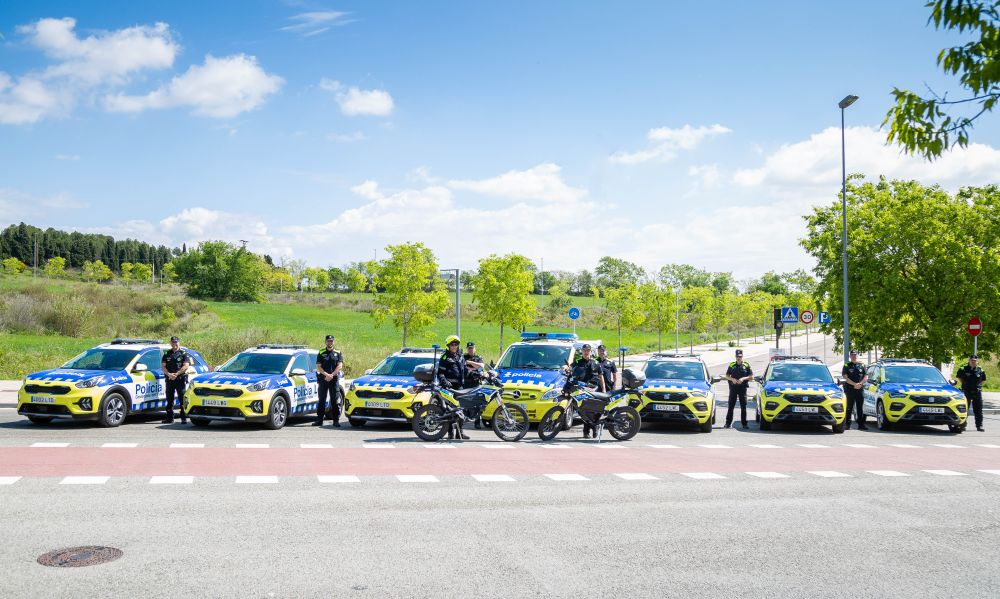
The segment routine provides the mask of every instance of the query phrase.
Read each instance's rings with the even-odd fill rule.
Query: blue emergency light
[[[576,334],[572,333],[559,333],[537,332],[522,332],[521,337],[522,341],[543,340],[543,339],[554,340],[561,340],[576,341],[578,338]]]

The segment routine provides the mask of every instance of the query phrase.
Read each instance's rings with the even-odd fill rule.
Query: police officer
[[[599,363],[592,356],[592,345],[584,343],[581,349],[581,356],[574,363],[572,367],[572,376],[581,381],[588,386],[596,387],[599,391],[604,392],[606,388],[602,369]],[[596,437],[596,430],[593,430],[589,425],[585,424],[583,432],[584,439],[591,435]]]
[[[335,339],[332,334],[325,337],[326,346],[318,353],[316,366],[318,387],[319,402],[316,421],[312,425],[322,427],[325,415],[328,395],[332,414],[333,427],[339,427],[340,409],[338,401],[339,385],[339,378],[343,368],[343,358],[341,353],[334,348]]]
[[[483,368],[485,364],[483,358],[476,353],[476,345],[472,340],[466,343],[466,351],[463,357],[467,365],[466,382],[467,388],[474,388],[479,386],[482,381],[479,370]],[[472,414],[468,414],[474,418],[474,427],[478,429],[482,428],[482,421],[479,415]]]
[[[446,350],[439,360],[437,370],[439,384],[443,387],[457,390],[465,388],[468,369],[464,356],[460,352],[460,338],[456,335],[450,335],[445,340]],[[448,439],[454,439],[456,432],[461,439],[467,440],[471,438],[461,430],[461,423],[448,430]]]
[[[864,365],[857,360],[857,353],[854,349],[849,354],[849,361],[843,364],[842,372],[846,404],[845,429],[850,429],[852,411],[856,409],[856,418],[859,430],[867,430],[865,423],[866,417],[863,410],[864,398],[863,388],[868,379]]]
[[[178,336],[172,336],[170,340],[170,349],[162,355],[161,367],[164,373],[167,400],[166,413],[163,423],[172,423],[174,419],[173,412],[174,400],[176,396],[180,413],[180,420],[182,424],[186,424],[186,416],[183,405],[185,388],[187,381],[187,371],[191,363],[190,356],[180,347]]]
[[[725,428],[730,428],[733,421],[735,404],[738,399],[741,407],[741,424],[743,429],[748,430],[746,405],[747,401],[746,395],[749,383],[752,378],[752,370],[749,364],[743,361],[743,352],[740,348],[735,353],[735,361],[731,362],[726,372],[726,378],[729,384],[729,400]]]
[[[606,348],[604,344],[600,344],[597,348],[598,354],[597,361],[601,369],[602,377],[604,378],[605,388],[608,392],[617,388],[618,375],[617,371],[617,367],[614,360],[608,358],[606,352]]]
[[[961,382],[962,389],[968,400],[974,413],[977,431],[984,432],[983,421],[983,409],[982,386],[986,379],[986,375],[982,368],[978,367],[978,356],[973,354],[966,365],[961,368],[956,374],[956,378]]]

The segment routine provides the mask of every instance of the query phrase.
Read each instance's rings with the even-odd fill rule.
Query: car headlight
[[[92,378],[77,382],[75,385],[75,387],[83,389],[92,388],[98,385],[100,381],[103,377],[99,376],[97,377],[92,377]]]
[[[554,388],[547,391],[542,395],[541,400],[544,401],[555,401],[561,396],[561,391],[555,388]]]
[[[349,392],[352,392],[356,390],[356,383],[352,381],[348,389]]]
[[[693,390],[689,392],[690,395],[696,397],[703,397],[707,396],[707,392],[702,390]]]
[[[829,398],[832,399],[842,399],[844,398],[844,394],[840,391],[836,391],[829,394]]]
[[[266,381],[261,381],[257,383],[253,384],[247,386],[247,390],[250,392],[257,392],[265,390],[270,382],[265,380]]]
[[[888,397],[891,398],[903,398],[907,397],[908,394],[906,392],[893,390],[888,392]]]

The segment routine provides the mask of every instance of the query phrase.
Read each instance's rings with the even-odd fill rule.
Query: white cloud
[[[312,11],[304,12],[288,17],[292,24],[280,28],[280,30],[300,35],[304,37],[310,37],[324,33],[332,27],[345,25],[354,21],[345,18],[351,13],[328,10],[323,11]]]
[[[674,129],[665,127],[650,129],[647,133],[647,139],[654,144],[650,148],[633,152],[618,152],[609,157],[610,162],[622,164],[638,164],[653,161],[666,162],[675,158],[679,152],[692,150],[707,139],[732,132],[729,128],[716,124],[709,126],[693,127],[689,125]]]
[[[353,86],[346,88],[338,81],[324,78],[319,83],[320,88],[333,93],[336,101],[340,107],[342,113],[349,116],[389,116],[394,109],[394,101],[390,94],[383,90],[364,90]]]
[[[62,214],[85,207],[87,205],[70,194],[63,192],[45,196],[38,196],[11,188],[0,188],[0,225],[49,217],[54,213]]]
[[[699,187],[708,189],[716,187],[722,179],[721,173],[717,164],[708,164],[704,165],[698,165],[690,166],[687,173],[692,177],[696,178]]]
[[[203,65],[192,65],[184,74],[174,77],[169,83],[145,95],[135,96],[120,94],[105,97],[105,104],[108,110],[119,112],[138,112],[148,109],[184,106],[191,107],[196,115],[218,118],[229,118],[258,107],[283,84],[283,78],[266,73],[258,64],[255,57],[239,54],[221,58],[207,56]]]
[[[464,190],[491,196],[517,200],[538,200],[557,203],[571,203],[582,199],[586,194],[586,190],[569,186],[562,179],[560,166],[550,163],[545,163],[523,171],[512,170],[495,177],[478,180],[453,180],[446,182],[449,189]]]

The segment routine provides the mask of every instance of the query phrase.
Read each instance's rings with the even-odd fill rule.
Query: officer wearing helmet
[[[450,335],[445,340],[446,350],[439,360],[437,370],[439,384],[443,387],[457,390],[465,388],[466,384],[467,370],[466,360],[460,351],[460,338],[456,335]],[[453,439],[457,431],[459,437],[466,440],[471,438],[463,432],[460,423],[448,431],[448,438]]]
[[[606,392],[605,379],[603,375],[603,370],[599,362],[592,357],[592,348],[590,344],[584,343],[581,348],[581,355],[573,364],[571,371],[571,376],[580,381],[585,385],[596,389],[601,392]],[[592,436],[596,439],[597,431],[592,429],[589,425],[585,424],[583,431],[584,438]]]

